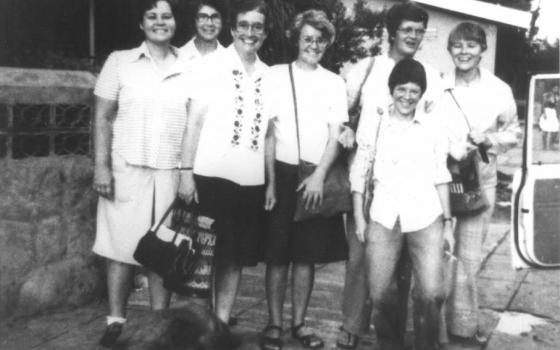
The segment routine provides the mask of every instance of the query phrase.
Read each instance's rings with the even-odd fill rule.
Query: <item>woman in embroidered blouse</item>
[[[334,27],[328,20],[324,12],[315,10],[308,10],[296,16],[290,31],[290,38],[299,50],[296,61],[291,63],[297,100],[300,152],[298,147],[292,90],[288,64],[278,65],[271,68],[270,79],[274,93],[271,109],[274,113],[276,205],[268,217],[265,241],[264,260],[267,264],[266,283],[269,317],[262,344],[262,349],[281,349],[282,317],[289,268],[292,264],[292,311],[291,326],[292,336],[308,348],[318,348],[323,346],[323,341],[303,325],[314,279],[314,264],[345,260],[347,252],[342,216],[298,222],[293,221],[297,191],[303,191],[309,206],[315,206],[321,199],[325,176],[338,153],[337,139],[339,128],[348,119],[345,86],[343,79],[321,67],[319,63],[328,47],[334,40]],[[301,183],[297,182],[298,155],[305,161],[317,164],[315,172]]]
[[[405,58],[397,63],[390,74],[388,83],[392,99],[392,105],[379,107],[380,130],[377,138],[377,127],[359,131],[362,136],[358,141],[356,157],[351,169],[351,180],[354,202],[357,238],[366,242],[366,263],[373,310],[373,322],[378,334],[385,334],[377,339],[382,349],[400,348],[404,340],[399,338],[399,326],[391,315],[395,312],[392,299],[388,292],[396,266],[403,249],[407,249],[413,265],[414,286],[413,297],[415,303],[414,314],[415,349],[436,349],[438,340],[438,317],[443,299],[442,286],[442,264],[444,240],[452,241],[452,230],[450,214],[448,185],[450,175],[446,167],[447,141],[434,123],[422,114],[416,114],[416,107],[426,88],[426,74],[422,65],[413,59]],[[374,155],[374,195],[369,214],[367,229],[363,209],[363,194],[366,174]]]
[[[485,148],[489,159],[488,163],[483,162],[477,152],[480,179],[483,190],[490,204],[489,208],[479,215],[457,218],[455,233],[457,243],[455,251],[458,261],[452,293],[448,302],[448,330],[454,341],[482,343],[486,341],[485,336],[479,333],[476,276],[481,260],[482,247],[494,206],[497,180],[497,154],[514,146],[517,142],[520,131],[517,120],[516,105],[510,87],[491,73],[479,66],[483,53],[487,47],[484,29],[479,24],[464,22],[456,26],[451,32],[448,39],[448,50],[456,69],[443,77],[447,90],[440,104],[441,112],[450,131],[451,139],[450,154],[459,160],[468,153],[481,145]],[[470,132],[461,111],[453,99],[450,90],[466,115],[472,128]]]
[[[139,25],[145,36],[145,41],[136,49],[113,52],[108,58],[99,76],[95,90],[95,164],[93,189],[99,193],[97,216],[97,231],[93,251],[107,259],[107,278],[110,314],[107,319],[108,327],[100,342],[102,346],[113,347],[125,321],[126,305],[136,262],[132,255],[140,238],[149,228],[152,222],[159,220],[176,195],[178,183],[181,143],[186,121],[186,98],[183,91],[190,85],[183,69],[184,65],[178,51],[169,44],[175,32],[175,2],[171,0],[144,0],[139,3]],[[161,278],[150,271],[149,275],[151,304],[153,309],[162,309],[168,306],[170,294],[163,288]]]
[[[213,226],[217,233],[215,261],[215,308],[217,316],[224,322],[228,323],[240,282],[242,266],[254,266],[258,263],[261,230],[260,219],[263,206],[270,208],[274,203],[271,190],[266,191],[269,195],[265,203],[265,154],[270,154],[272,135],[268,132],[268,114],[265,109],[266,73],[268,68],[258,57],[257,52],[267,36],[268,7],[264,0],[242,0],[233,3],[231,17],[233,42],[231,46],[200,61],[201,66],[195,70],[202,73],[192,83],[198,88],[191,93],[188,109],[188,121],[183,148],[183,166],[191,169],[181,174],[179,195],[189,203],[194,200],[198,202],[200,213],[215,220]],[[269,184],[273,183],[269,173]]]

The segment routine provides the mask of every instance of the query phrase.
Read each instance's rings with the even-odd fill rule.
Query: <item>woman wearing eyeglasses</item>
[[[224,23],[226,11],[224,4],[221,0],[198,0],[192,5],[194,15],[193,22],[195,30],[195,36],[180,49],[187,59],[191,60],[206,56],[208,54],[219,51],[224,49],[217,39],[220,34]]]
[[[182,166],[186,169],[181,172],[179,194],[187,203],[198,202],[200,214],[214,219],[213,227],[217,233],[215,260],[214,289],[216,314],[224,323],[228,323],[240,283],[242,267],[257,265],[262,231],[260,226],[263,207],[270,208],[275,204],[270,190],[265,191],[265,156],[271,153],[271,137],[267,107],[265,100],[267,66],[259,59],[257,52],[267,37],[268,7],[264,0],[240,0],[232,3],[231,16],[233,43],[225,49],[199,61],[200,66],[193,69],[198,74],[191,83],[198,88],[189,96],[188,123],[183,142]],[[272,174],[268,173],[268,183],[273,184]],[[265,201],[265,193],[269,195]]]
[[[275,159],[276,205],[268,218],[265,241],[266,287],[269,317],[261,345],[262,349],[273,350],[282,349],[283,311],[290,264],[292,273],[291,296],[292,300],[291,335],[305,347],[315,349],[323,346],[323,341],[310,329],[305,326],[305,318],[314,280],[314,264],[345,260],[347,256],[347,247],[344,235],[342,215],[300,222],[293,221],[297,192],[302,190],[309,206],[315,206],[321,201],[324,179],[339,151],[337,141],[339,129],[347,119],[345,86],[342,79],[319,64],[327,48],[334,40],[335,30],[323,11],[309,10],[296,16],[289,32],[291,40],[298,50],[298,56],[294,63],[272,66],[270,77],[274,93],[271,109],[274,113]],[[311,176],[298,183],[298,163],[300,158],[304,161],[316,164],[317,168]],[[296,122],[290,72],[291,67],[298,113]]]

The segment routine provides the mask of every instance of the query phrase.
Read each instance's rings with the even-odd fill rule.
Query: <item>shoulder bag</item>
[[[303,191],[298,192],[295,212],[294,217],[294,221],[304,221],[312,219],[330,217],[343,212],[350,212],[352,208],[351,190],[350,186],[347,162],[343,157],[338,156],[330,167],[325,179],[323,186],[323,197],[322,204],[313,210],[306,210],[303,199]],[[300,152],[300,139],[297,102],[292,66],[290,63],[289,68],[289,73],[292,90],[298,150],[298,184],[311,175],[316,170],[316,165],[302,160]]]

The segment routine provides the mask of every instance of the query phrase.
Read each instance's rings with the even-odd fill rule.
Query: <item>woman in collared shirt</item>
[[[388,292],[402,250],[406,248],[413,264],[415,313],[415,349],[436,349],[438,339],[438,315],[443,300],[442,285],[442,265],[444,238],[452,241],[452,231],[449,204],[448,184],[450,175],[446,167],[447,143],[433,122],[421,115],[416,115],[416,107],[426,88],[426,74],[422,64],[410,58],[405,58],[397,63],[390,74],[388,83],[393,103],[388,106],[378,106],[380,129],[377,137],[377,129],[361,130],[356,157],[351,169],[351,179],[354,202],[357,239],[366,242],[366,259],[373,310],[373,323],[379,335],[378,341],[382,349],[399,348],[403,342],[399,337],[398,326],[390,315],[396,311],[390,307],[393,303]],[[366,229],[366,220],[363,210],[363,194],[366,174],[374,155],[375,159],[373,175],[375,185],[373,201],[369,213],[370,219]],[[392,230],[398,226],[401,230]]]
[[[224,49],[218,40],[220,34],[224,25],[226,10],[223,0],[197,0],[192,5],[192,12],[194,15],[192,19],[195,32],[195,36],[179,49],[187,60],[196,60],[213,53],[218,52]]]
[[[455,233],[457,243],[455,251],[458,260],[450,298],[447,303],[448,313],[448,330],[452,340],[457,342],[481,344],[487,341],[486,337],[479,332],[479,316],[476,277],[482,258],[482,248],[494,207],[497,178],[497,154],[506,151],[517,144],[520,131],[517,119],[516,104],[510,87],[490,72],[479,66],[483,53],[486,49],[486,34],[480,25],[469,22],[464,22],[457,25],[451,32],[448,39],[448,50],[455,66],[455,70],[443,77],[447,90],[452,91],[457,103],[453,99],[449,92],[445,92],[440,105],[442,114],[450,132],[451,143],[450,154],[458,160],[481,145],[488,155],[488,162],[483,162],[478,152],[476,156],[481,186],[490,205],[485,211],[477,215],[457,218]],[[461,106],[471,127],[470,131],[463,114],[456,103]]]
[[[126,306],[135,266],[139,265],[132,256],[140,237],[146,233],[153,222],[159,220],[176,195],[178,184],[181,144],[186,121],[186,107],[187,99],[184,92],[189,86],[184,69],[185,63],[170,42],[175,32],[175,2],[171,0],[142,0],[139,5],[139,25],[145,36],[145,40],[138,48],[114,52],[108,57],[99,76],[95,89],[95,124],[94,133],[95,149],[94,190],[99,193],[96,239],[92,250],[107,259],[107,279],[110,311],[107,321],[107,328],[99,344],[107,347],[114,346],[126,319]],[[153,309],[162,309],[168,307],[170,294],[163,288],[161,277],[149,271],[150,300]]]

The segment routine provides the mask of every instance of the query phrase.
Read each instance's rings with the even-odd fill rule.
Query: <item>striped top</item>
[[[187,62],[176,48],[172,48],[173,53],[179,57],[169,70],[162,72],[154,63],[145,43],[134,49],[114,52],[108,57],[98,78],[94,92],[96,96],[118,102],[118,111],[113,127],[112,150],[118,152],[129,164],[159,169],[167,169],[176,168],[180,162],[181,143],[186,122],[186,106],[189,95],[187,91],[190,87],[187,71]]]

